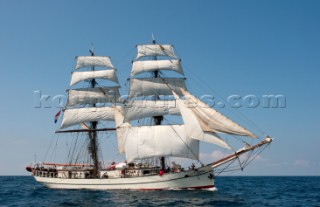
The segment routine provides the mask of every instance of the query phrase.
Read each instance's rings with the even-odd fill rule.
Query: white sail
[[[185,89],[186,88],[185,83],[185,79],[183,78],[143,78],[139,79],[131,78],[130,81],[130,87],[129,98],[143,96],[148,96],[155,95],[153,96],[166,95],[172,95],[172,90],[177,91],[181,88]]]
[[[95,78],[96,79],[106,79],[114,82],[118,84],[119,83],[118,78],[116,72],[116,70],[112,69],[110,70],[106,70],[92,71],[74,72],[72,74],[70,85],[71,86],[81,81]]]
[[[151,126],[131,127],[128,132],[125,140],[125,144],[126,158],[127,162],[131,162],[135,160],[144,159],[154,157],[168,156],[188,158],[196,160],[200,159],[199,158],[199,141],[192,139],[188,139],[185,134],[185,129],[184,125],[160,125],[158,126]]]
[[[226,142],[221,139],[212,131],[204,132],[197,118],[189,108],[185,107],[182,100],[178,99],[177,95],[175,94],[174,94],[177,100],[176,99],[177,107],[179,108],[186,130],[186,136],[190,138],[211,143],[225,148],[227,149],[231,149]]]
[[[254,138],[258,137],[252,133],[226,117],[195,97],[185,90],[181,88],[181,92],[183,93],[186,98],[186,107],[190,107],[189,109],[194,113],[201,122],[203,127],[209,128],[217,132],[221,132],[224,133],[244,136],[248,136]]]
[[[137,45],[138,52],[137,55],[136,59],[147,56],[166,56],[174,58],[178,58],[175,53],[172,45],[166,45],[152,44],[148,44],[146,45]]]
[[[152,72],[158,70],[169,70],[174,71],[183,75],[183,70],[181,65],[180,60],[148,60],[144,61],[134,61],[132,67],[131,76],[133,76],[143,72]]]
[[[68,91],[68,101],[67,105],[70,106],[81,105],[86,104],[105,103],[110,102],[108,103],[113,103],[120,102],[120,98],[121,98],[119,91],[119,87],[99,87],[95,88],[72,89]]]
[[[104,120],[105,121],[110,120],[110,121],[114,120],[114,112],[113,108],[109,107],[89,107],[91,108],[86,108],[66,109],[64,113],[60,129],[66,128],[75,125],[82,123],[98,121]]]
[[[177,108],[175,100],[135,100],[123,107],[124,118],[124,122],[128,122],[139,119],[150,117],[168,115],[179,115],[180,113],[179,109]]]
[[[119,109],[115,107],[114,110],[114,115],[116,127],[117,134],[118,150],[119,153],[125,153],[125,149],[124,145],[125,143],[125,137],[126,137],[129,130],[131,126],[128,122],[124,123],[124,118],[122,114]]]
[[[114,68],[114,67],[110,59],[110,57],[106,56],[77,56],[76,59],[76,64],[75,69],[77,69],[87,67],[93,67],[97,66],[99,67]]]

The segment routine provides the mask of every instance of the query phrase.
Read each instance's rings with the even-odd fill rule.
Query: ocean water
[[[160,191],[132,191],[128,190],[106,191],[74,190],[51,190],[35,182],[31,176],[0,176],[0,206],[91,206],[183,206],[253,206],[257,207],[264,206],[286,206],[290,207],[295,206],[301,206],[305,207],[314,206],[320,206],[320,177],[217,177],[215,183],[217,188],[215,191],[199,190],[182,190]]]

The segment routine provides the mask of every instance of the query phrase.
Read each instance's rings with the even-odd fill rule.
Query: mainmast
[[[92,121],[94,122],[90,122],[90,129],[93,130],[88,133],[89,137],[89,149],[94,166],[93,173],[93,174],[96,178],[98,175],[99,162],[98,158],[98,154],[97,135],[97,131],[96,133],[97,125],[97,121]],[[91,88],[95,88],[96,86],[96,81],[94,77],[90,82],[90,86]],[[90,51],[91,56],[95,56],[94,55],[93,47]],[[95,71],[95,67],[93,66],[91,67],[92,71]],[[96,107],[96,104],[94,103],[93,102],[92,107]]]
[[[162,119],[163,121],[163,116],[154,116],[153,118],[155,126],[156,125],[161,125]],[[161,170],[165,170],[165,157],[160,157],[160,160]],[[159,70],[155,70],[153,73],[153,77],[155,78],[159,78],[160,77]],[[152,43],[155,44],[156,44],[156,41],[153,34],[152,35],[153,40]],[[155,100],[159,100],[160,98],[160,97],[156,95],[155,98]],[[157,60],[157,56],[153,56],[152,60]]]
[[[176,100],[168,100],[167,96],[172,96],[175,90],[181,95],[180,89],[186,89],[185,78],[177,77],[163,77],[162,70],[171,71],[184,75],[179,57],[175,54],[173,46],[169,44],[160,44],[153,39],[152,43],[137,45],[137,55],[135,59],[132,63],[132,68],[130,82],[130,90],[128,98],[133,100],[132,107],[124,108],[124,121],[129,122],[145,118],[151,118],[152,126],[140,126],[136,127],[132,126],[128,128],[122,127],[126,130],[124,146],[127,162],[131,162],[136,160],[151,159],[161,159],[161,165],[160,167],[163,171],[166,167],[165,162],[165,157],[180,157],[189,158],[195,160],[199,160],[199,140],[189,139],[185,132],[187,128],[183,125],[175,124],[162,125],[165,115],[180,115],[181,113],[176,104]],[[149,77],[142,78],[135,76],[142,73],[149,74]],[[121,136],[117,139],[124,139]]]

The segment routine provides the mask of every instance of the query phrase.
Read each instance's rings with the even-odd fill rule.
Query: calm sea
[[[35,182],[31,176],[0,176],[0,206],[91,206],[173,206],[253,206],[257,207],[264,206],[286,206],[290,207],[295,206],[320,206],[320,177],[217,177],[216,181],[217,191],[194,190],[152,191],[130,191],[126,190],[112,191],[67,190],[50,190]]]

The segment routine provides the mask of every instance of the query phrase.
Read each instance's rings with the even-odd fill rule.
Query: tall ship
[[[241,126],[196,97],[189,92],[186,86],[186,80],[180,59],[176,54],[172,45],[166,44],[159,44],[153,39],[151,44],[137,45],[137,55],[132,64],[128,92],[122,95],[116,69],[108,56],[95,56],[93,49],[90,50],[90,56],[76,56],[76,65],[71,75],[70,87],[67,91],[67,105],[55,116],[56,122],[61,112],[62,118],[60,127],[55,133],[61,137],[70,135],[76,137],[69,145],[68,159],[65,163],[57,162],[46,162],[34,163],[27,167],[36,181],[49,188],[60,189],[88,189],[101,190],[124,189],[150,190],[171,189],[213,189],[215,176],[223,172],[237,168],[241,170],[272,142],[272,138],[265,136],[258,137],[252,132]],[[123,160],[119,162],[104,162],[101,155],[111,146],[102,147],[101,138],[110,134],[115,134],[115,141],[118,155],[123,155]],[[222,157],[211,157],[211,161],[204,163],[200,160],[200,145],[214,145],[228,152]],[[240,141],[235,149],[228,141]]]

